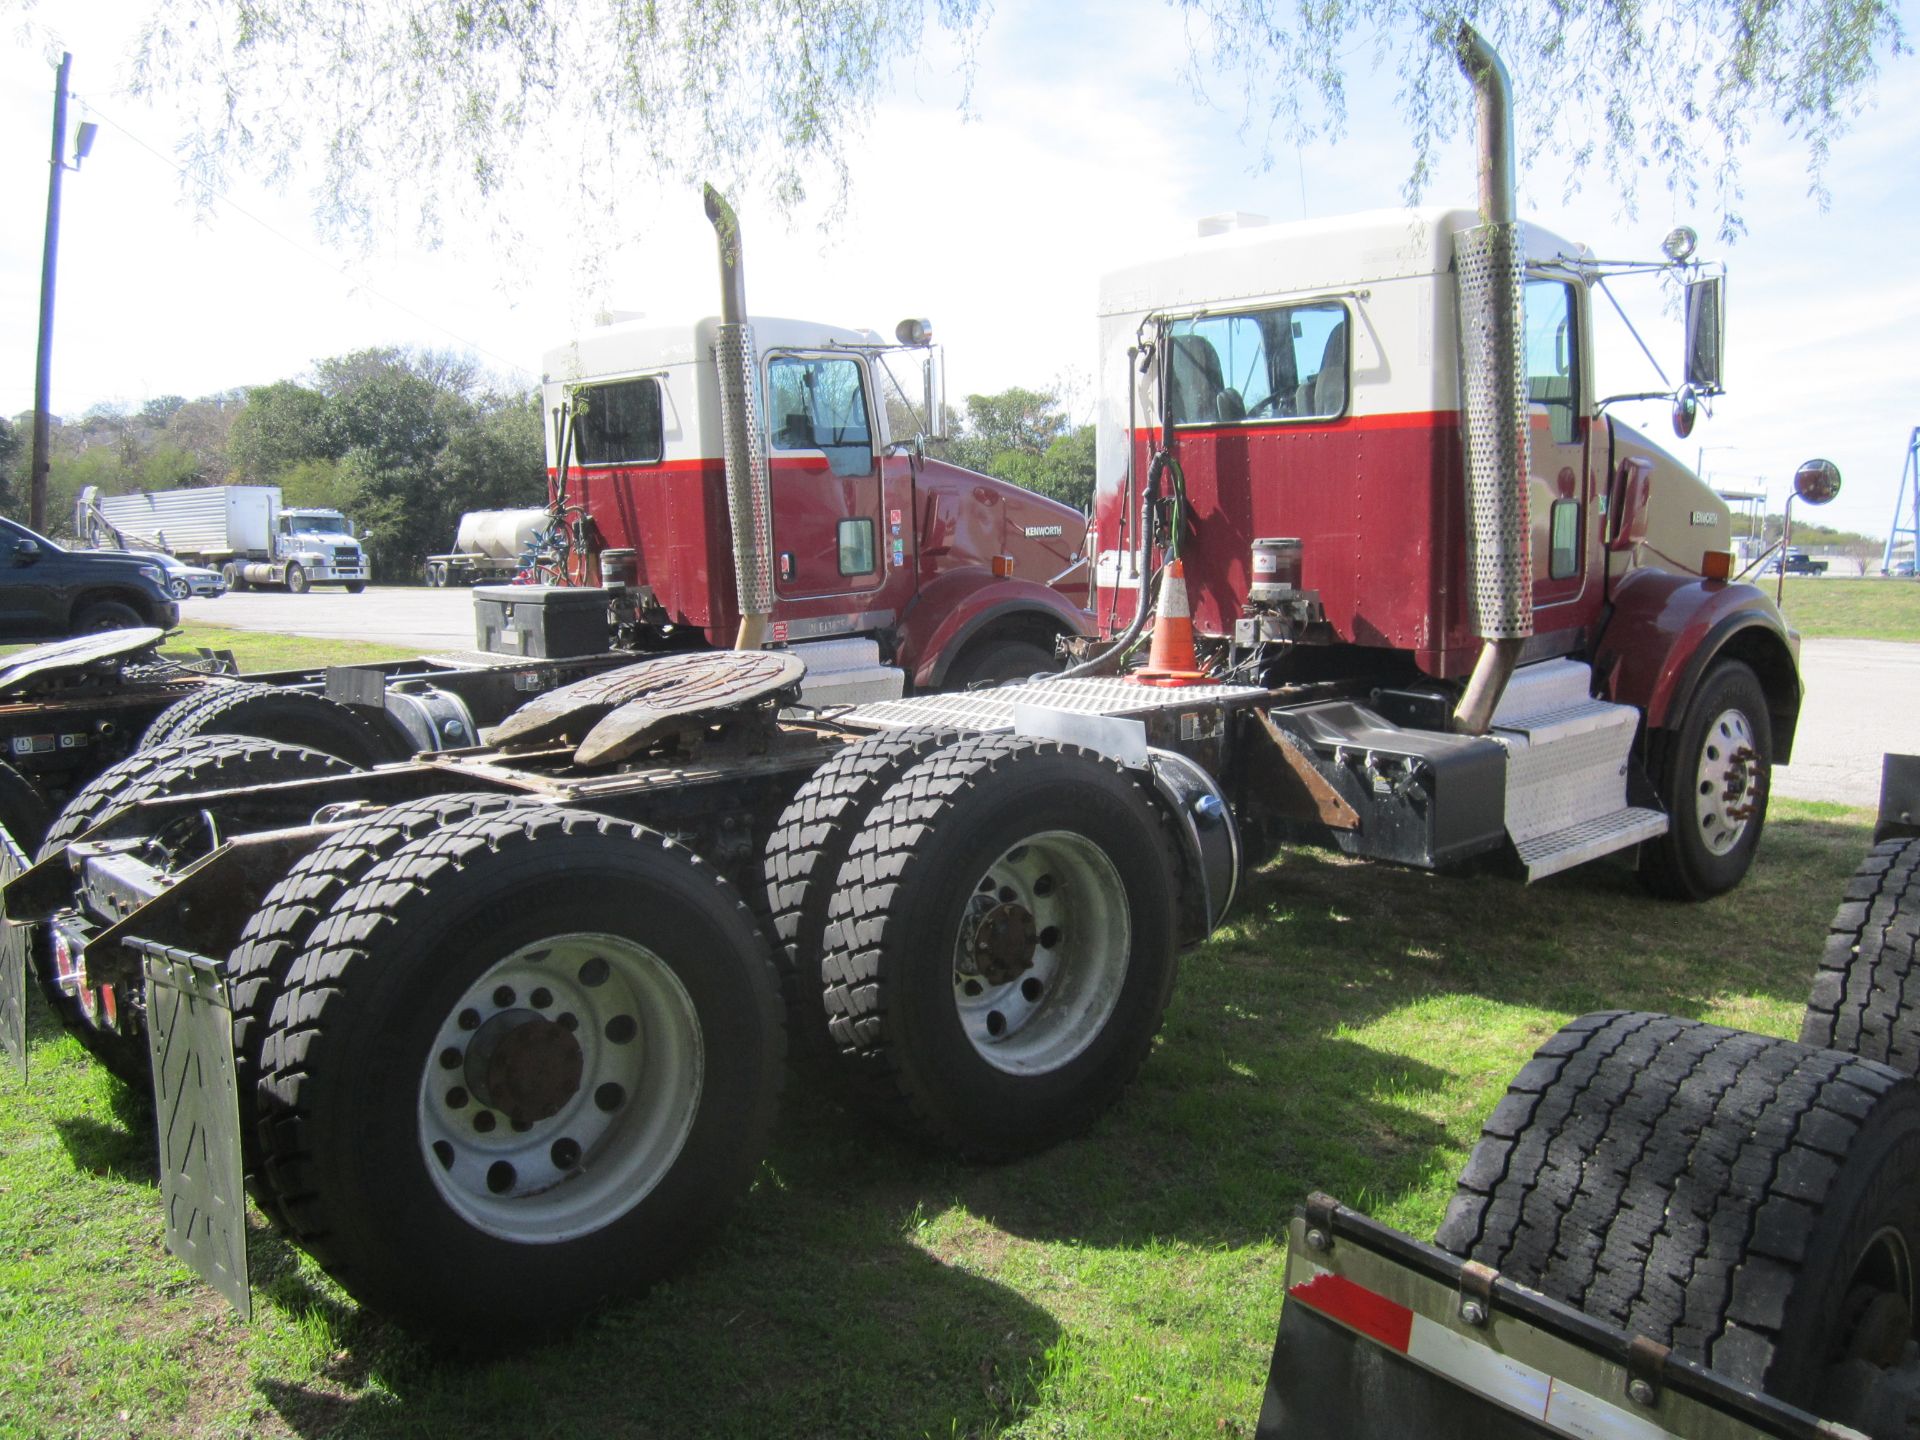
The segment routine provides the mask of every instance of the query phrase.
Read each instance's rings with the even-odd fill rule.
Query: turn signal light
[[[991,564],[991,573],[998,578],[1006,578],[1014,575],[1015,561],[1013,556],[1009,554],[999,554],[992,557]]]
[[[1734,570],[1734,556],[1731,551],[1709,549],[1703,553],[1702,574],[1705,579],[1725,581],[1731,578]]]

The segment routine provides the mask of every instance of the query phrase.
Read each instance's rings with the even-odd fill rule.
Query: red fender
[[[1005,620],[1039,621],[1054,632],[1090,636],[1094,633],[1093,617],[1052,588],[1038,582],[1014,577],[996,577],[984,567],[968,567],[944,573],[924,586],[903,614],[897,633],[895,663],[908,670],[917,688],[938,688],[949,666],[968,642]]]
[[[1616,583],[1610,612],[1595,646],[1593,663],[1598,689],[1607,699],[1640,708],[1649,729],[1678,727],[1704,673],[1716,659],[1740,659],[1753,668],[1768,698],[1777,764],[1788,763],[1803,692],[1797,665],[1798,635],[1789,629],[1772,599],[1754,585],[1714,581],[1653,569],[1633,570]]]

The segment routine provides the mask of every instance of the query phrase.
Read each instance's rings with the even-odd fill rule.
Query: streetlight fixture
[[[72,163],[66,159],[68,85],[72,55],[63,51],[57,72],[54,100],[49,187],[43,260],[30,477],[29,524],[36,531],[44,531],[48,484],[51,420],[49,394],[60,202],[63,174],[68,169],[78,170],[92,149],[98,125],[84,121],[78,126]]]

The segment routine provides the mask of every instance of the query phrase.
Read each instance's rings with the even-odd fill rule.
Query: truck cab
[[[929,394],[926,347],[888,343],[872,331],[760,316],[754,320],[754,412],[766,463],[756,483],[769,513],[771,604],[767,640],[777,646],[854,639],[871,645],[873,661],[917,686],[938,686],[1051,668],[1055,638],[1090,634],[1080,512],[1004,482],[925,457],[911,426],[914,403]],[[733,527],[728,508],[720,390],[714,359],[721,321],[709,316],[682,325],[627,321],[598,330],[546,355],[544,384],[551,497],[563,516],[569,580],[594,585],[617,575],[639,597],[643,639],[662,641],[697,633],[701,644],[728,646],[740,622]]]
[[[272,568],[277,572],[277,583],[284,583],[293,593],[301,593],[314,584],[342,585],[353,594],[365,589],[368,574],[364,553],[355,536],[352,524],[339,510],[324,508],[281,508],[274,519]],[[263,579],[255,583],[273,583]]]
[[[1700,393],[1719,393],[1718,268],[1692,261],[1690,231],[1669,238],[1678,259],[1620,266],[1534,223],[1503,225],[1511,268],[1490,281],[1473,245],[1493,228],[1477,210],[1427,208],[1229,229],[1103,279],[1096,527],[1096,623],[1105,638],[1130,632],[1170,554],[1159,515],[1174,513],[1192,626],[1210,669],[1279,685],[1339,681],[1380,706],[1303,721],[1302,745],[1329,760],[1357,753],[1382,757],[1369,788],[1480,752],[1498,803],[1495,814],[1534,879],[1607,851],[1661,843],[1694,850],[1689,894],[1716,893],[1736,882],[1756,841],[1770,766],[1789,757],[1800,701],[1796,638],[1758,587],[1733,582],[1729,506],[1653,440],[1607,411],[1612,397],[1594,369],[1595,291],[1621,273],[1669,275],[1688,295],[1688,381],[1676,395],[1676,431],[1687,433]],[[1505,666],[1480,713],[1466,720],[1475,680],[1498,635]],[[1342,841],[1359,852],[1409,858],[1356,823]],[[1592,753],[1567,772],[1545,757],[1560,744]],[[1406,739],[1399,762],[1386,762],[1393,728],[1446,734]],[[1735,667],[1741,699],[1705,717],[1700,707],[1723,698]],[[1700,745],[1698,787],[1671,756]],[[1735,740],[1712,746],[1694,732],[1724,721]],[[1734,798],[1710,814],[1684,790]],[[1503,370],[1482,363],[1489,335],[1500,339]],[[1453,846],[1417,850],[1420,863],[1444,863]],[[1498,401],[1523,419],[1478,422]],[[1506,752],[1456,743],[1459,729]],[[1666,839],[1704,829],[1710,844]]]

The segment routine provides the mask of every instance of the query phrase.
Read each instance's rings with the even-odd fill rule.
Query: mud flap
[[[28,1057],[26,1035],[26,990],[30,930],[27,926],[0,919],[0,1045],[24,1085],[28,1078]],[[0,826],[0,888],[25,871],[29,862],[4,828]]]
[[[146,984],[147,1028],[154,1081],[165,1233],[168,1249],[228,1299],[245,1321],[252,1318],[230,995],[220,967],[203,957],[141,941],[131,941],[141,951]]]

